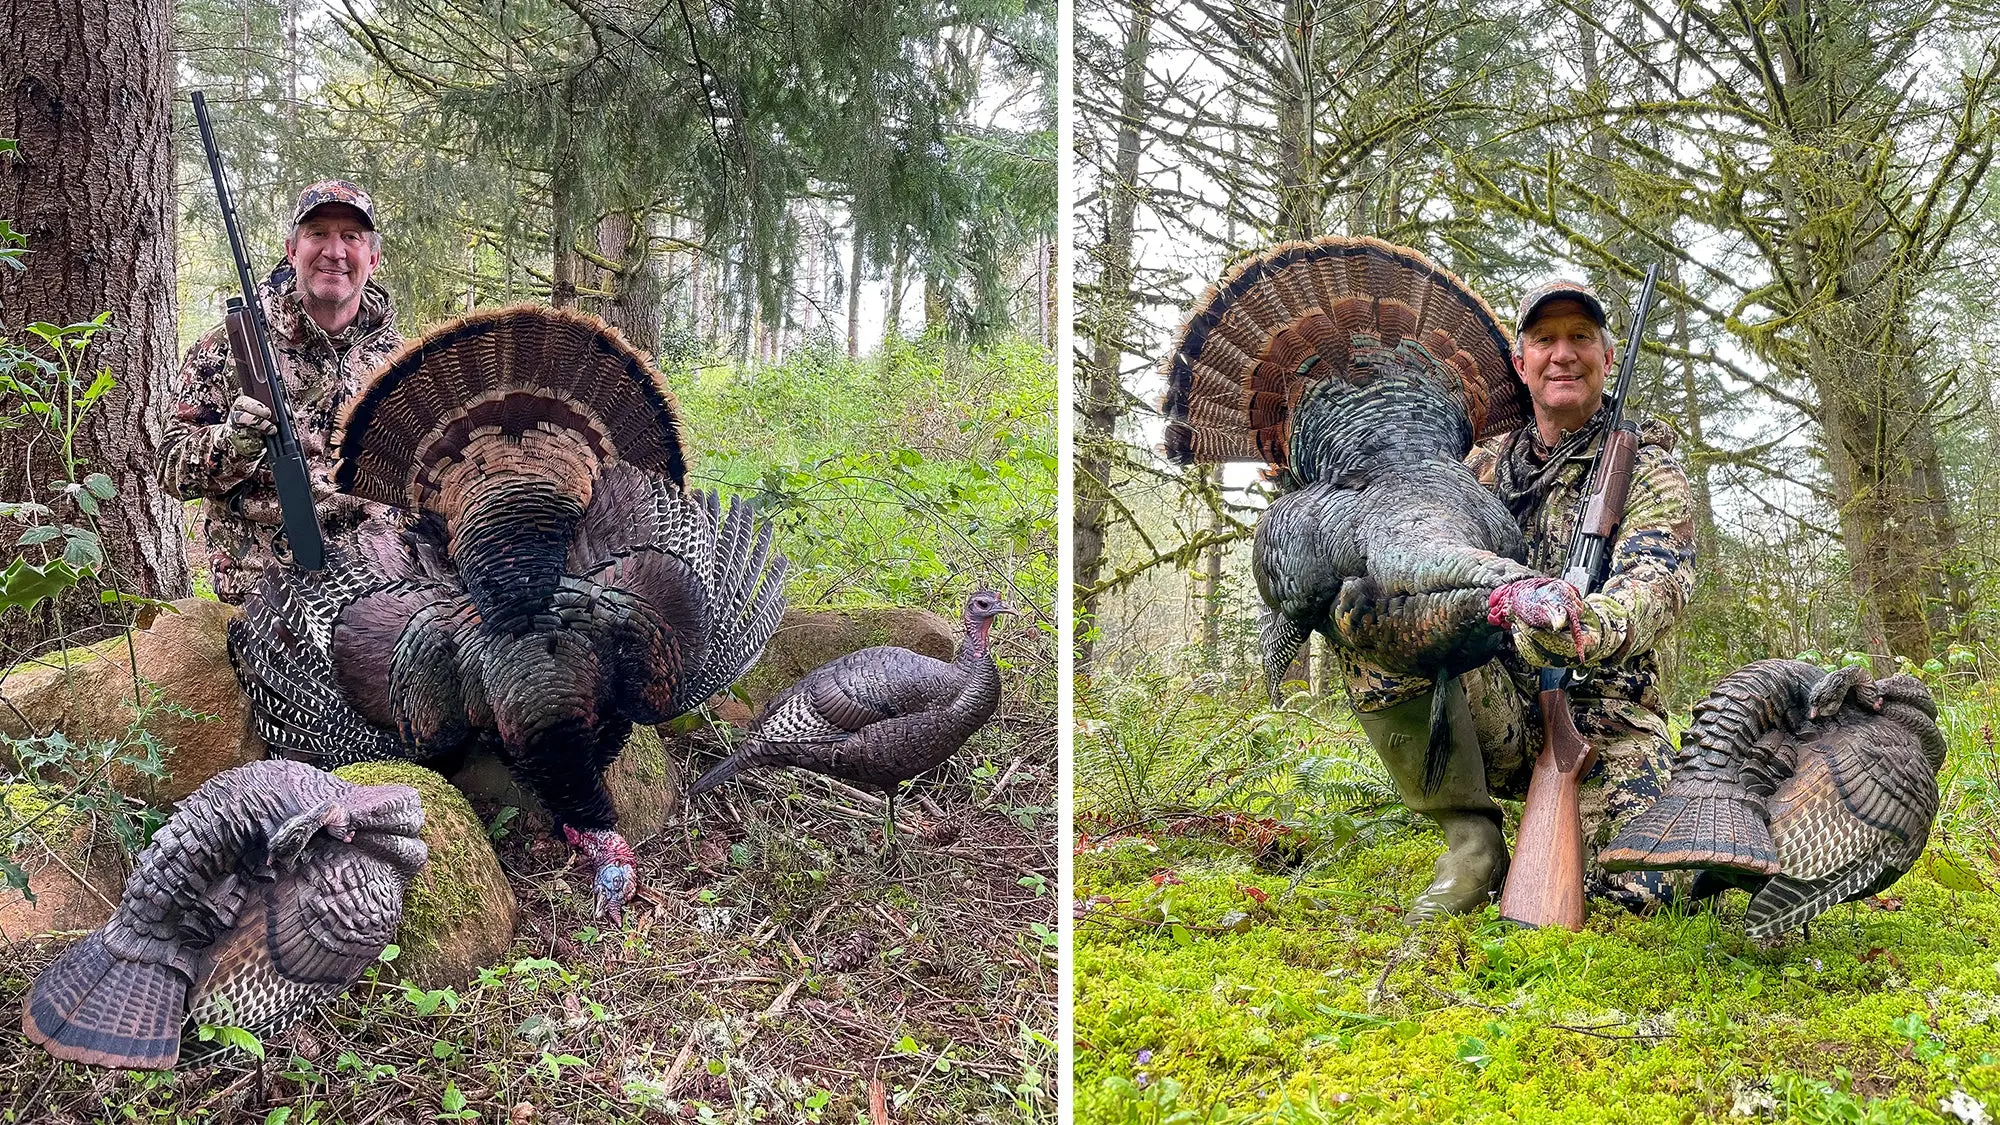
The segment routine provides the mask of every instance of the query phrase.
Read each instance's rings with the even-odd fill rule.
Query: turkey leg
[[[1501,827],[1501,811],[1488,795],[1483,756],[1478,743],[1474,721],[1461,684],[1454,678],[1446,684],[1445,714],[1449,717],[1450,753],[1441,783],[1432,792],[1424,792],[1425,763],[1430,733],[1433,693],[1428,693],[1375,712],[1357,712],[1356,717],[1396,785],[1406,807],[1433,820],[1445,837],[1448,850],[1437,860],[1433,882],[1411,903],[1403,921],[1413,925],[1441,915],[1469,913],[1484,908],[1504,882],[1509,860]]]

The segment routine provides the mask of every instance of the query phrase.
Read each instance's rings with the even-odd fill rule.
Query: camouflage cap
[[[366,190],[349,181],[338,179],[326,179],[313,184],[304,189],[299,196],[292,224],[294,229],[319,207],[331,204],[342,204],[352,207],[360,213],[368,230],[377,230],[372,199]]]
[[[1552,279],[1541,284],[1525,295],[1520,305],[1514,326],[1517,335],[1531,324],[1543,306],[1552,300],[1567,299],[1577,301],[1600,328],[1608,328],[1608,318],[1601,300],[1587,283],[1564,279]]]

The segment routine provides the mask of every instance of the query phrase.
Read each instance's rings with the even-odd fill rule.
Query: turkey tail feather
[[[101,930],[79,941],[36,978],[23,1007],[23,1033],[59,1059],[102,1066],[135,1069],[169,1069],[178,1061],[188,985],[187,978],[166,965],[118,958],[107,948]]]
[[[1659,798],[1598,853],[1598,863],[1608,871],[1692,869],[1724,869],[1749,875],[1775,875],[1781,870],[1776,847],[1762,811],[1749,799],[1724,796],[1690,796],[1670,793]]]
[[[752,765],[751,755],[752,743],[735,752],[702,775],[689,789],[687,797],[690,801],[721,785]]]
[[[1314,241],[1282,243],[1239,263],[1194,306],[1164,364],[1167,457],[1181,464],[1253,460],[1280,466],[1295,465],[1295,426],[1303,401],[1327,388],[1336,398],[1377,379],[1368,355],[1396,352],[1424,372],[1425,382],[1460,415],[1474,439],[1516,427],[1529,415],[1524,388],[1515,376],[1511,342],[1490,307],[1457,278],[1410,249],[1367,238],[1326,237]],[[1331,401],[1322,413],[1338,418],[1342,409]]]
[[[711,599],[710,645],[702,665],[676,693],[676,706],[685,713],[736,682],[757,662],[785,613],[784,583],[788,562],[772,551],[772,524],[756,520],[754,506],[744,501],[732,501],[717,530],[715,549],[708,576]],[[713,512],[719,507],[719,498],[710,493],[704,500]]]
[[[1452,732],[1449,725],[1451,688],[1456,679],[1455,675],[1446,673],[1439,676],[1432,692],[1429,733],[1424,762],[1422,793],[1427,796],[1436,793],[1442,785],[1450,767],[1453,748]]]
[[[535,305],[520,305],[463,316],[408,344],[369,378],[344,411],[336,439],[336,483],[347,492],[397,506],[430,510],[452,517],[464,504],[463,490],[481,486],[497,463],[514,476],[539,476],[585,488],[596,465],[614,459],[656,471],[683,485],[687,473],[677,404],[657,366],[594,316]]]

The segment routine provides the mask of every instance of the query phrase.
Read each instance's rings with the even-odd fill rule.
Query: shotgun
[[[1583,847],[1580,818],[1580,784],[1597,759],[1596,749],[1583,739],[1575,727],[1565,687],[1573,674],[1567,668],[1540,668],[1538,699],[1545,745],[1534,766],[1515,849],[1500,901],[1501,917],[1529,926],[1560,925],[1572,930],[1580,929],[1584,918]],[[1584,508],[1570,544],[1563,578],[1585,596],[1604,583],[1625,511],[1638,444],[1638,425],[1625,417],[1625,407],[1654,294],[1658,265],[1649,266],[1634,310],[1630,334],[1619,367],[1608,425],[1583,501]]]
[[[202,91],[193,91],[192,102],[243,294],[226,299],[225,331],[228,345],[244,392],[270,408],[277,433],[266,440],[266,455],[278,492],[285,536],[294,565],[307,571],[324,569],[324,541],[314,502],[308,471],[294,432],[284,382],[269,341],[269,331],[229,193]]]

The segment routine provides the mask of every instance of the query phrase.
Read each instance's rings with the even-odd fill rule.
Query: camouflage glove
[[[1543,577],[1526,579],[1497,588],[1489,598],[1488,622],[1508,629],[1519,654],[1536,666],[1581,667],[1595,663],[1605,655],[1603,643],[1607,632],[1602,614],[1569,583],[1561,579]]]
[[[217,432],[214,440],[217,449],[225,449],[238,458],[250,458],[262,452],[267,438],[276,436],[277,431],[270,408],[247,394],[239,394],[232,403],[226,419]]]

